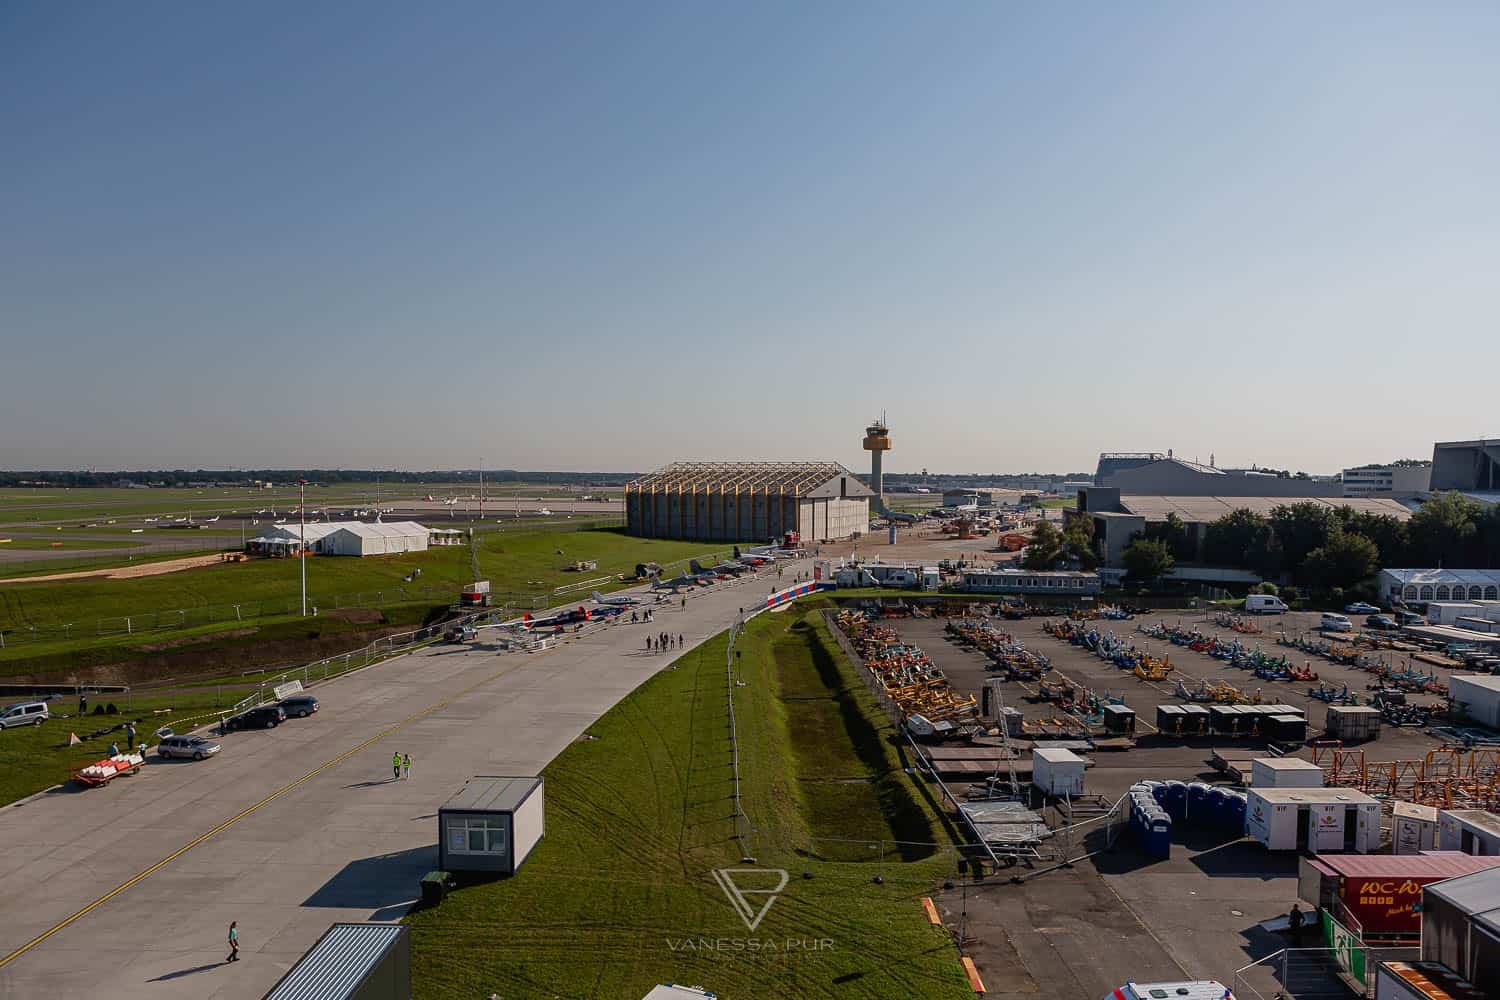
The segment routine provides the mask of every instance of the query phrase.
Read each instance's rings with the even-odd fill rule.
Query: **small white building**
[[[1032,785],[1048,795],[1058,797],[1084,794],[1084,771],[1088,762],[1070,750],[1061,748],[1039,748],[1032,751]]]
[[[1438,849],[1446,851],[1460,851],[1467,854],[1490,857],[1500,855],[1500,816],[1483,809],[1442,810],[1438,817]]]
[[[1313,853],[1368,853],[1379,849],[1381,833],[1380,801],[1362,792],[1348,788],[1252,788],[1248,790],[1244,834],[1260,841],[1268,850],[1304,850]]]
[[[1324,783],[1324,770],[1310,761],[1293,757],[1267,757],[1252,760],[1252,786],[1258,789],[1275,788],[1322,788]]]

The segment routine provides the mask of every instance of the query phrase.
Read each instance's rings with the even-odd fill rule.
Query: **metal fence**
[[[1236,971],[1232,985],[1235,995],[1242,1000],[1349,1000],[1374,996],[1376,971],[1381,962],[1415,960],[1420,956],[1418,947],[1366,947],[1356,943],[1343,947],[1294,948],[1284,949]]]

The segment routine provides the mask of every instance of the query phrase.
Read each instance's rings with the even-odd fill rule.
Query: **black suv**
[[[278,705],[266,705],[251,709],[225,720],[226,731],[255,728],[273,728],[286,719],[286,712]]]
[[[318,699],[310,695],[304,694],[290,697],[283,699],[277,703],[288,718],[304,718],[318,711],[319,707]]]

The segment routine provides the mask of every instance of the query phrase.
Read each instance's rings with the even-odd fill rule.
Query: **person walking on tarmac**
[[[409,779],[409,775],[411,763],[411,759],[408,752],[402,755],[402,762],[403,778]]]
[[[398,752],[394,752],[392,761],[393,767],[393,778],[398,781],[401,776],[401,754]]]
[[[227,940],[230,950],[225,962],[233,962],[239,960],[238,950],[239,951],[238,941],[237,922],[233,920],[229,927],[227,935]]]

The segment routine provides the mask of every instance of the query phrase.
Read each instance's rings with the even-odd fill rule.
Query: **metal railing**
[[[1239,969],[1234,974],[1232,988],[1239,1000],[1349,1000],[1374,996],[1377,967],[1383,962],[1417,960],[1420,950],[1417,946],[1376,948],[1356,944],[1350,947],[1286,948]]]

